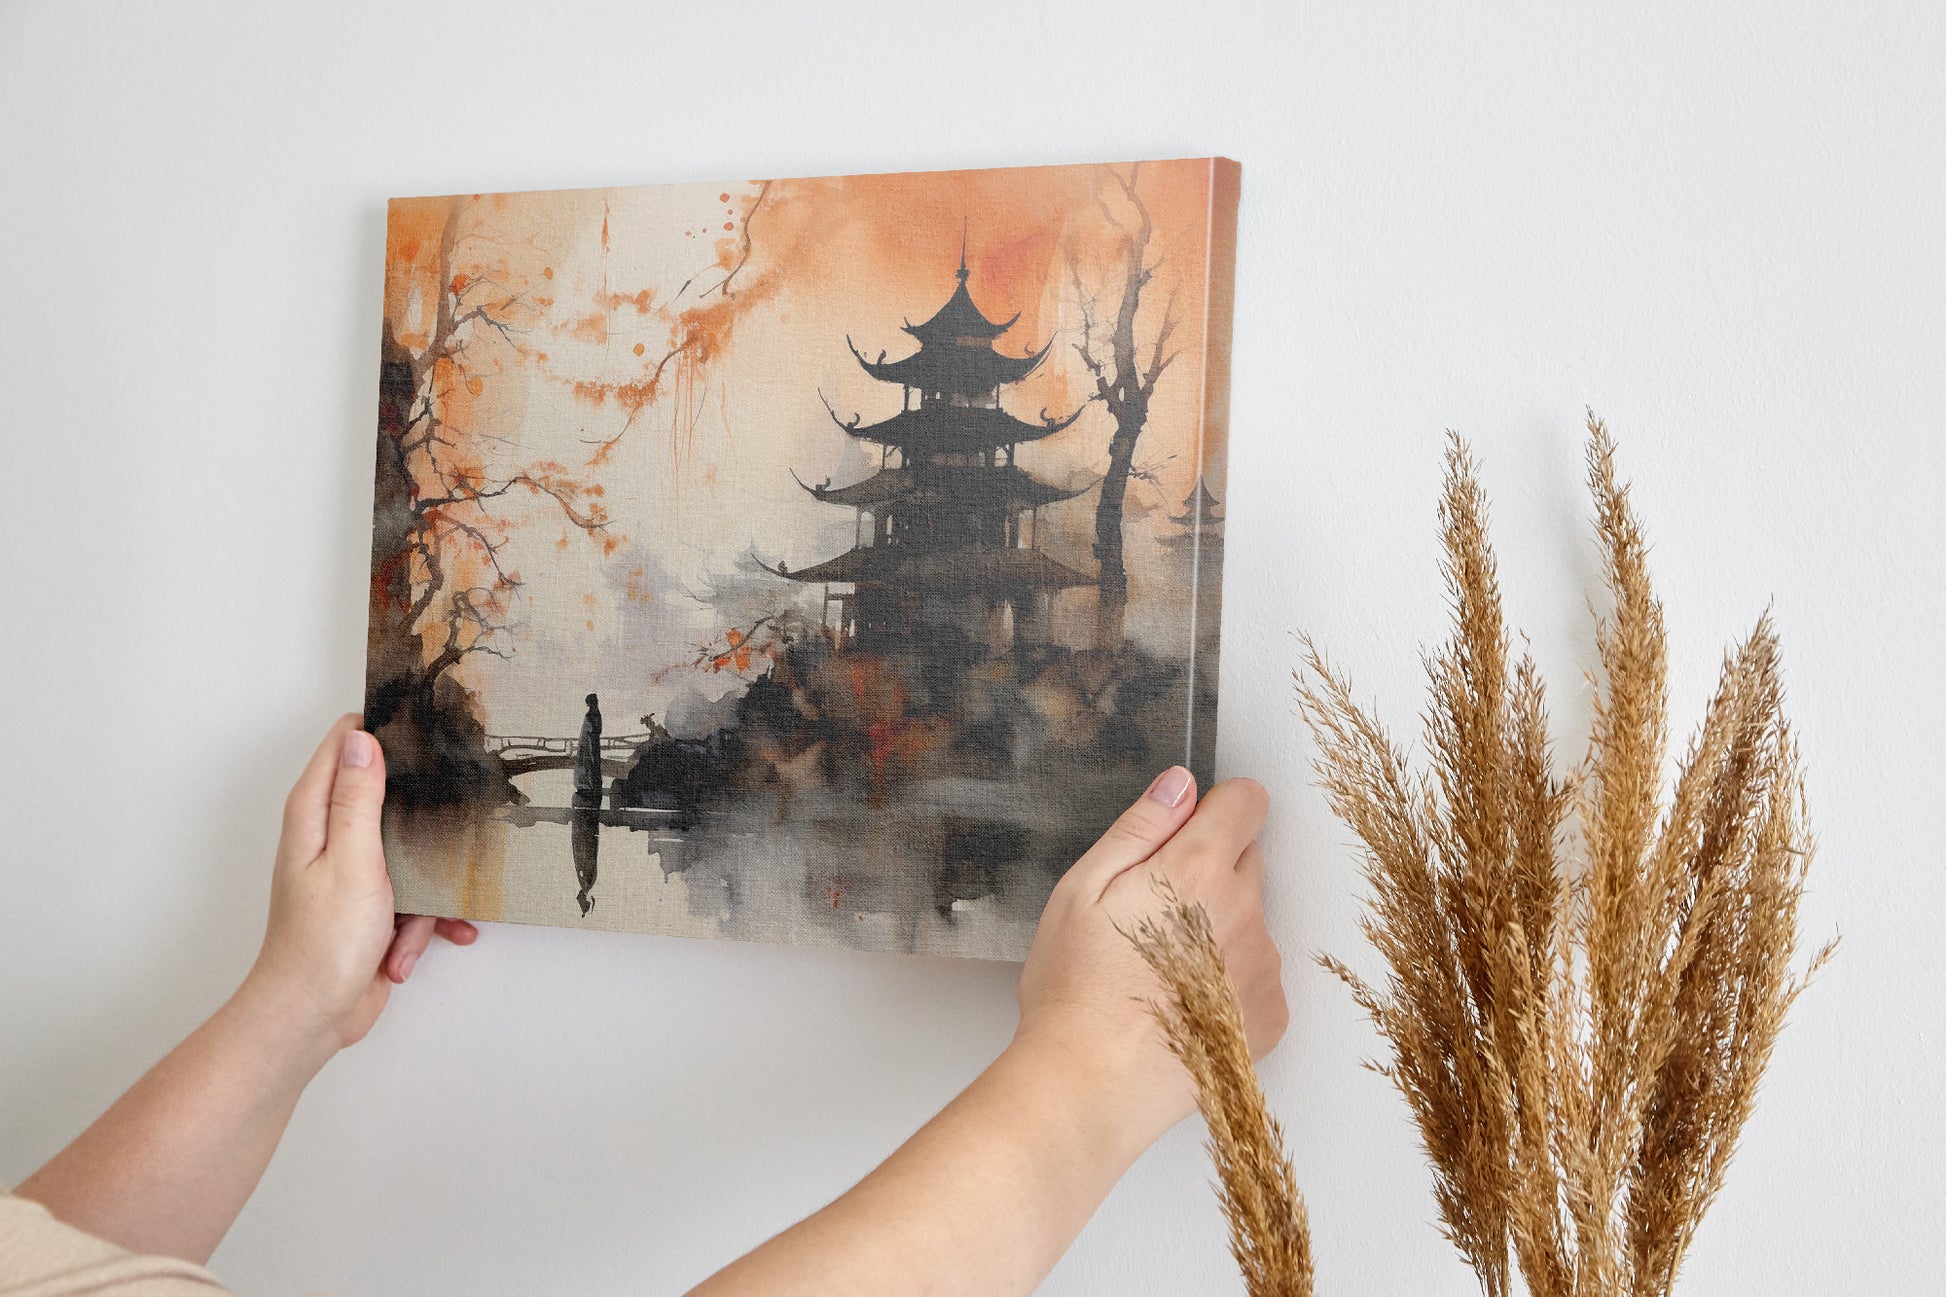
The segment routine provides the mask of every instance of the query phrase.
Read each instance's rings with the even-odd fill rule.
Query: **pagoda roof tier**
[[[1043,363],[1052,345],[1052,340],[1037,351],[1018,357],[998,353],[989,345],[970,345],[952,340],[927,340],[913,355],[894,361],[867,360],[847,338],[847,344],[863,368],[872,378],[927,392],[979,395],[1025,379]]]
[[[799,571],[776,569],[779,576],[805,583],[841,583],[922,587],[952,587],[970,591],[1030,588],[1051,589],[1095,584],[1095,578],[1072,569],[1037,550],[1010,548],[975,548],[929,549],[896,544],[858,547],[832,559]]]
[[[1025,510],[1072,498],[1092,489],[1093,483],[1071,490],[1038,480],[1013,465],[995,466],[922,465],[911,467],[885,469],[861,481],[844,487],[810,486],[799,479],[799,484],[821,501],[871,510],[891,502],[906,500],[921,502],[938,500],[972,510]]]
[[[1170,521],[1180,526],[1192,528],[1221,521],[1219,514],[1221,505],[1210,492],[1204,478],[1199,474],[1194,487],[1184,500],[1180,512],[1172,516]]]
[[[905,409],[891,418],[862,427],[856,417],[849,422],[839,420],[834,410],[831,418],[852,436],[896,447],[913,454],[962,453],[1039,440],[1064,430],[1080,416],[1081,408],[1058,420],[1043,410],[1041,423],[1025,422],[994,406],[963,406],[935,403]]]
[[[969,273],[963,261],[956,273],[957,285],[949,299],[933,317],[918,325],[904,322],[903,330],[924,342],[943,342],[949,345],[966,345],[965,340],[979,339],[989,341],[1005,333],[1019,318],[1018,312],[1004,322],[991,321],[973,304],[967,284]]]

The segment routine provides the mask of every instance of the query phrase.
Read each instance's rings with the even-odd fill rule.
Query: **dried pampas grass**
[[[1582,765],[1565,778],[1555,776],[1543,687],[1531,659],[1511,653],[1476,467],[1463,441],[1451,440],[1441,515],[1454,636],[1428,663],[1431,698],[1424,725],[1432,770],[1415,776],[1401,750],[1311,644],[1298,683],[1302,711],[1320,746],[1319,772],[1334,810],[1362,840],[1372,895],[1364,929],[1389,969],[1378,986],[1327,958],[1391,1048],[1382,1072],[1397,1086],[1418,1124],[1444,1229],[1492,1297],[1513,1292],[1516,1270],[1534,1297],[1666,1294],[1724,1175],[1786,1013],[1809,977],[1790,972],[1810,847],[1798,751],[1783,716],[1778,641],[1767,615],[1729,656],[1700,728],[1666,793],[1667,649],[1661,608],[1650,587],[1643,536],[1615,470],[1613,441],[1591,414],[1588,475],[1612,608],[1596,630],[1601,665],[1591,738]],[[1172,1043],[1225,1123],[1233,1091],[1245,1100],[1235,1119],[1250,1128],[1249,1090],[1214,1057],[1206,1001],[1187,999],[1176,974],[1164,1018]],[[1230,1180],[1259,1173],[1254,1151],[1228,1151],[1215,1118],[1210,1123],[1232,1226],[1261,1192]]]
[[[1202,905],[1183,903],[1165,881],[1157,885],[1165,906],[1161,918],[1144,919],[1127,935],[1162,984],[1167,996],[1151,1006],[1170,1048],[1192,1077],[1209,1135],[1207,1147],[1218,1176],[1218,1195],[1229,1228],[1231,1252],[1242,1272],[1249,1297],[1312,1297],[1313,1271],[1307,1215],[1277,1121],[1269,1113],[1249,1049],[1238,999]]]

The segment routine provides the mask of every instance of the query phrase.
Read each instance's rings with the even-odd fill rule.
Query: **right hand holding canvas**
[[[1265,789],[1252,779],[1219,782],[1198,805],[1192,774],[1176,766],[1161,775],[1059,882],[1047,904],[1019,985],[1020,1021],[1014,1048],[1061,1060],[1073,1083],[1091,1088],[1125,1120],[1128,1135],[1142,1148],[1194,1109],[1194,1092],[1184,1068],[1170,1055],[1147,1006],[1162,989],[1123,933],[1163,908],[1155,883],[1166,880],[1183,902],[1204,906],[1239,997],[1253,1054],[1261,1058],[1280,1041],[1288,1022],[1279,953],[1266,927],[1262,901],[1263,858],[1256,841],[1269,805]]]
[[[1241,1002],[1248,1039],[1258,1057],[1278,1043],[1288,1022],[1277,951],[1264,923],[1261,893],[1263,862],[1255,840],[1266,813],[1267,795],[1253,780],[1220,783],[1197,805],[1191,773],[1179,767],[1164,772],[1060,881],[1046,907],[1019,984],[1020,1022],[1012,1043],[965,1091],[852,1191],[704,1282],[696,1297],[805,1297],[834,1292],[876,1297],[916,1291],[985,1297],[1033,1291],[1128,1166],[1162,1133],[1193,1110],[1193,1093],[1186,1072],[1169,1053],[1146,1005],[1162,989],[1122,931],[1163,908],[1154,881],[1167,880],[1182,901],[1203,905]]]

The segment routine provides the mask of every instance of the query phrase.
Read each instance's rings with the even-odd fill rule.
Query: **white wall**
[[[1426,1178],[1401,1104],[1358,1063],[1377,1043],[1308,952],[1359,959],[1356,858],[1311,785],[1288,680],[1296,628],[1314,631],[1402,727],[1419,707],[1418,652],[1442,632],[1433,514],[1442,428],[1464,429],[1484,457],[1511,606],[1549,674],[1571,752],[1584,724],[1592,579],[1578,456],[1584,403],[1611,418],[1655,539],[1684,727],[1698,713],[1724,645],[1775,605],[1824,843],[1805,919],[1813,937],[1844,931],[1843,958],[1801,1006],[1687,1278],[1691,1293],[1916,1291],[1935,1273],[1946,1122],[1936,1096],[1941,1037],[1942,450],[1946,18],[1936,5],[1788,2],[1493,6],[924,5],[10,5],[0,9],[0,507],[6,570],[0,783],[10,829],[0,881],[0,1181],[24,1177],[222,998],[255,951],[281,794],[322,727],[360,699],[376,336],[386,195],[1224,153],[1244,161],[1221,765],[1271,785],[1272,921],[1288,952],[1295,1028],[1265,1072],[1310,1201],[1326,1293],[1471,1292],[1434,1228]],[[844,1188],[972,1076],[1012,1027],[1012,967],[509,928],[430,958],[369,1041],[328,1068],[215,1266],[246,1292],[672,1292]],[[1045,1288],[1054,1294],[1234,1291],[1194,1129],[1185,1126],[1138,1165]]]

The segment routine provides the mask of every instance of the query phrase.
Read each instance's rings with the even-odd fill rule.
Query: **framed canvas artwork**
[[[1055,880],[1159,770],[1181,762],[1209,781],[1215,741],[1237,164],[1191,160],[400,199],[389,204],[378,400],[366,724],[384,743],[388,773],[386,854],[401,912],[1017,960]]]

